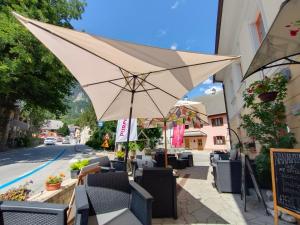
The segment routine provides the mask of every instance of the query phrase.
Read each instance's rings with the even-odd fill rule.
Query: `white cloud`
[[[180,1],[179,3],[179,0],[175,1],[175,2],[171,7],[171,9],[176,9],[179,5]]]
[[[159,29],[158,31],[158,35],[156,36],[161,37],[162,37],[166,35],[167,34],[167,30],[163,29]]]
[[[202,83],[205,84],[212,84],[213,83],[212,78],[211,80],[210,78],[206,80]]]
[[[205,90],[204,92],[207,96],[208,95],[212,94],[214,88],[216,91],[217,92],[222,91],[222,87],[218,86],[211,86],[211,87]]]
[[[177,49],[178,45],[175,41],[170,47],[170,49],[175,50]]]

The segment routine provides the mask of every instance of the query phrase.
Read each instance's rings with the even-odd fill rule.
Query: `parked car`
[[[70,144],[70,140],[69,137],[64,137],[66,138],[63,138],[62,144]]]
[[[56,139],[53,137],[48,137],[44,140],[44,144],[47,145],[55,145],[56,143]]]
[[[60,136],[58,137],[57,137],[56,141],[58,142],[62,142],[63,140],[64,139]]]

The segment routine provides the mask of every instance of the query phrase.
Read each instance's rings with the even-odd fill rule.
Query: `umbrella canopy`
[[[14,12],[15,17],[61,61],[69,70],[78,81],[91,100],[98,119],[105,121],[129,118],[128,128],[127,147],[125,161],[127,161],[128,151],[128,145],[130,133],[131,118],[154,118],[161,117],[165,118],[168,114],[170,109],[184,94],[205,80],[211,75],[216,73],[239,58],[237,57],[208,55],[191,52],[177,51],[134,44],[126,42],[113,40],[49,24],[26,18]]]
[[[51,51],[55,54],[70,71],[79,82],[91,100],[98,118],[104,121],[109,120],[116,120],[122,118],[128,118],[128,113],[127,109],[131,102],[132,91],[135,91],[132,116],[135,118],[145,118],[166,117],[170,109],[184,94],[209,77],[234,61],[238,57],[207,55],[190,52],[176,51],[134,44],[126,42],[113,40],[73,30],[52,25],[29,19],[14,13],[17,19],[27,28]]]
[[[299,62],[292,57],[300,54],[300,0],[287,0],[282,4],[281,8],[260,47],[256,53],[248,69],[248,70],[244,76],[243,80],[258,71],[264,69],[282,65],[296,64],[300,64]]]

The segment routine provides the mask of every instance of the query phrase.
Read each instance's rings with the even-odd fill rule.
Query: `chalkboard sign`
[[[283,211],[297,218],[300,218],[300,149],[271,149],[270,153],[271,155],[272,184],[273,188],[274,209],[275,215],[278,215],[278,210]],[[278,224],[277,216],[274,216],[275,220],[275,224]]]

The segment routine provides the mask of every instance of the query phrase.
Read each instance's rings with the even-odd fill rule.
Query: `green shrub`
[[[125,154],[125,152],[123,151],[117,151],[115,155],[118,159],[123,160],[124,160]]]

